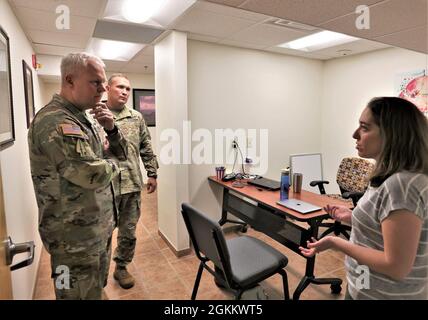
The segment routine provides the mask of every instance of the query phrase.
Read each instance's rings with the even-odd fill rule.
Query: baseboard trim
[[[191,253],[191,248],[180,250],[177,251],[173,245],[170,242],[166,236],[164,236],[160,230],[158,230],[158,234],[165,242],[169,248],[174,254],[175,256],[179,258],[187,255]]]

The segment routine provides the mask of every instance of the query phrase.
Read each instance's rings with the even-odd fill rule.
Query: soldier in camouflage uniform
[[[118,237],[117,246],[113,258],[116,263],[116,268],[114,273],[114,277],[119,283],[122,288],[128,289],[134,286],[135,281],[132,275],[127,271],[126,267],[132,260],[134,255],[136,242],[136,227],[140,214],[141,189],[143,185],[143,181],[140,168],[140,156],[147,172],[148,179],[147,184],[148,193],[153,193],[156,189],[157,183],[156,183],[158,164],[155,153],[153,153],[150,134],[141,113],[129,108],[125,105],[128,101],[130,90],[130,82],[126,77],[120,74],[115,74],[110,77],[107,88],[108,98],[107,105],[114,115],[115,122],[122,132],[128,142],[128,156],[126,161],[120,161],[120,174],[117,187],[120,195],[117,199],[117,203],[119,208],[118,229]]]
[[[109,246],[115,218],[114,195],[112,191],[112,181],[119,171],[117,160],[104,159],[104,149],[98,134],[87,117],[84,110],[91,108],[94,117],[106,131],[110,150],[121,160],[126,159],[127,143],[114,123],[113,115],[105,105],[100,103],[101,96],[105,89],[104,84],[106,80],[103,62],[97,57],[83,53],[69,55],[62,60],[61,67],[62,82],[60,95],[55,94],[50,102],[38,112],[29,129],[28,138],[32,178],[39,210],[39,230],[44,246],[51,256],[52,275],[57,299],[101,299],[108,272],[111,251]]]

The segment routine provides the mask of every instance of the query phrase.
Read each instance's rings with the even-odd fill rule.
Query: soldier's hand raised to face
[[[114,128],[114,119],[113,115],[106,105],[105,104],[100,102],[95,105],[90,111],[90,112],[93,116],[100,124],[102,126],[106,129],[109,130],[113,130]]]

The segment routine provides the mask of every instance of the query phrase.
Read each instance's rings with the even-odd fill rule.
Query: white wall
[[[27,140],[27,129],[23,79],[22,62],[23,58],[31,67],[33,49],[6,0],[0,0],[0,24],[9,36],[10,41],[12,82],[14,113],[15,133],[16,139],[13,145],[2,151],[0,159],[3,179],[7,227],[8,232],[15,243],[33,240],[36,244],[35,260],[31,266],[12,272],[12,283],[14,299],[32,299],[38,263],[42,246],[38,233],[38,219],[37,208],[31,178]],[[34,94],[36,109],[42,104],[42,97],[43,83],[39,81],[36,71],[33,70]],[[19,255],[14,258],[14,264],[24,259],[26,255]]]
[[[62,57],[63,56],[53,55],[38,54],[37,57],[37,61],[41,66],[42,67],[38,70],[38,74],[41,75],[58,78],[60,77],[60,68]]]
[[[188,41],[188,76],[189,116],[193,131],[199,128],[206,128],[214,135],[214,129],[269,129],[268,167],[265,176],[278,180],[281,169],[288,165],[290,153],[319,152],[321,148],[321,107],[320,98],[321,94],[323,65],[321,61],[206,43],[195,41]],[[193,204],[214,217],[218,217],[220,212],[219,189],[210,187],[206,177],[215,174],[214,168],[216,164],[210,165],[191,165],[189,172],[190,200]]]
[[[60,85],[59,83],[43,82],[43,80],[41,80],[44,84],[44,89],[42,93],[43,102],[43,106],[47,105],[51,100],[54,94],[58,94],[60,91]]]
[[[428,67],[428,56],[407,50],[394,48],[390,48],[343,58],[325,61],[323,74],[321,103],[322,107],[322,127],[321,142],[324,164],[324,178],[331,182],[326,187],[327,193],[340,193],[335,181],[338,167],[342,158],[348,156],[358,156],[355,147],[355,141],[352,137],[353,132],[357,128],[359,116],[369,100],[376,96],[393,96],[397,94],[394,92],[395,76],[400,73]]]

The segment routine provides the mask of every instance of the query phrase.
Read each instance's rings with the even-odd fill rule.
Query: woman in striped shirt
[[[353,135],[356,142],[359,157],[376,159],[376,167],[370,179],[369,187],[354,210],[339,206],[328,206],[324,209],[337,221],[348,222],[352,224],[350,241],[334,236],[328,236],[316,241],[308,242],[307,248],[300,248],[303,255],[309,257],[319,252],[329,249],[340,250],[346,254],[346,265],[348,285],[346,299],[428,299],[428,121],[415,105],[404,99],[392,97],[373,98],[361,114],[358,128]]]

